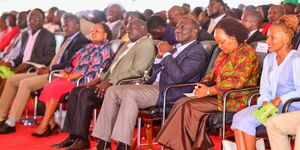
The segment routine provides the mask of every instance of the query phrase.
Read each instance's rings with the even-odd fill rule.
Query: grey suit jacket
[[[40,64],[49,65],[55,53],[56,42],[54,34],[50,32],[46,29],[45,28],[41,28],[41,30],[35,41],[33,48],[31,57],[29,61],[34,62]],[[13,60],[13,61],[16,67],[17,66],[22,63],[23,56],[24,50],[25,50],[29,35],[28,36],[28,32],[24,32],[22,33],[21,42],[21,50],[19,54],[16,59]]]
[[[143,75],[144,71],[149,69],[150,68],[152,63],[155,56],[155,51],[154,44],[152,39],[145,36],[143,37],[137,41],[130,51],[119,61],[111,73],[110,68],[109,67],[109,71],[105,73],[102,73],[100,77],[102,82],[104,80],[108,80],[112,81],[113,85],[116,85],[120,80],[133,77],[139,77]],[[120,56],[127,48],[127,45],[131,42],[126,42],[121,48],[118,52],[113,61],[112,64],[114,64]]]

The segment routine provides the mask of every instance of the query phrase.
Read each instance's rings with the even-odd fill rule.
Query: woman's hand
[[[202,98],[208,96],[207,92],[209,87],[203,84],[199,83],[197,83],[198,89],[197,87],[194,91],[195,96],[198,98]]]
[[[278,97],[277,97],[270,102],[277,107],[281,102],[282,100]]]

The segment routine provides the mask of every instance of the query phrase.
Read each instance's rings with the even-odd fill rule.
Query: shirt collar
[[[215,18],[211,18],[211,20],[215,21],[217,24],[225,15],[225,13]]]
[[[257,30],[258,32],[258,29],[254,29],[256,30],[253,30],[249,32],[249,35],[248,40]]]
[[[70,40],[70,41],[74,39],[80,32],[79,31],[73,34],[74,35],[69,36]]]
[[[40,28],[36,33],[33,34],[35,35],[32,35],[32,30],[30,28],[28,31],[28,34],[32,36],[38,35],[41,30]]]
[[[177,44],[176,45],[177,51],[181,51],[185,49],[187,47],[196,40],[193,40],[183,45],[179,43]]]

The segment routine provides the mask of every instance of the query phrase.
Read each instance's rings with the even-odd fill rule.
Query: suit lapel
[[[43,38],[43,37],[45,30],[44,28],[41,28],[41,30],[37,37],[32,50],[32,55],[31,56],[32,58],[33,54],[38,53],[37,51],[37,47],[41,45],[42,44],[41,41]]]
[[[190,49],[199,43],[197,42],[199,41],[195,41],[188,46],[177,56],[176,56],[175,60],[179,61],[177,60],[181,59],[181,56],[185,55],[188,51]]]
[[[245,42],[248,44],[252,43],[253,41],[256,37],[259,31],[257,30],[254,34],[250,36],[248,40]]]

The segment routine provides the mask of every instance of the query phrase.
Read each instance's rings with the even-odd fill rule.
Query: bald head
[[[262,22],[263,22],[263,18],[261,14],[257,11],[253,10],[247,10],[249,11],[244,11],[244,12],[241,19],[241,23],[250,31],[252,31],[258,29]]]
[[[134,19],[130,21],[127,25],[127,30],[129,38],[132,42],[134,42],[141,38],[142,37],[147,35],[147,26],[145,22],[146,21],[144,21],[140,19]]]
[[[178,6],[173,6],[170,10],[169,8],[168,14],[168,18],[171,24],[175,26],[176,26],[176,25],[181,18],[183,17],[184,13],[184,11],[182,7]]]
[[[277,21],[281,16],[285,14],[285,10],[284,7],[283,7],[279,5],[274,5],[272,6],[271,6],[268,12],[268,19],[270,23],[273,23]]]
[[[110,6],[107,10],[106,15],[106,19],[110,22],[112,22],[122,19],[122,18],[124,11],[123,7],[122,7],[118,4],[114,4]]]

